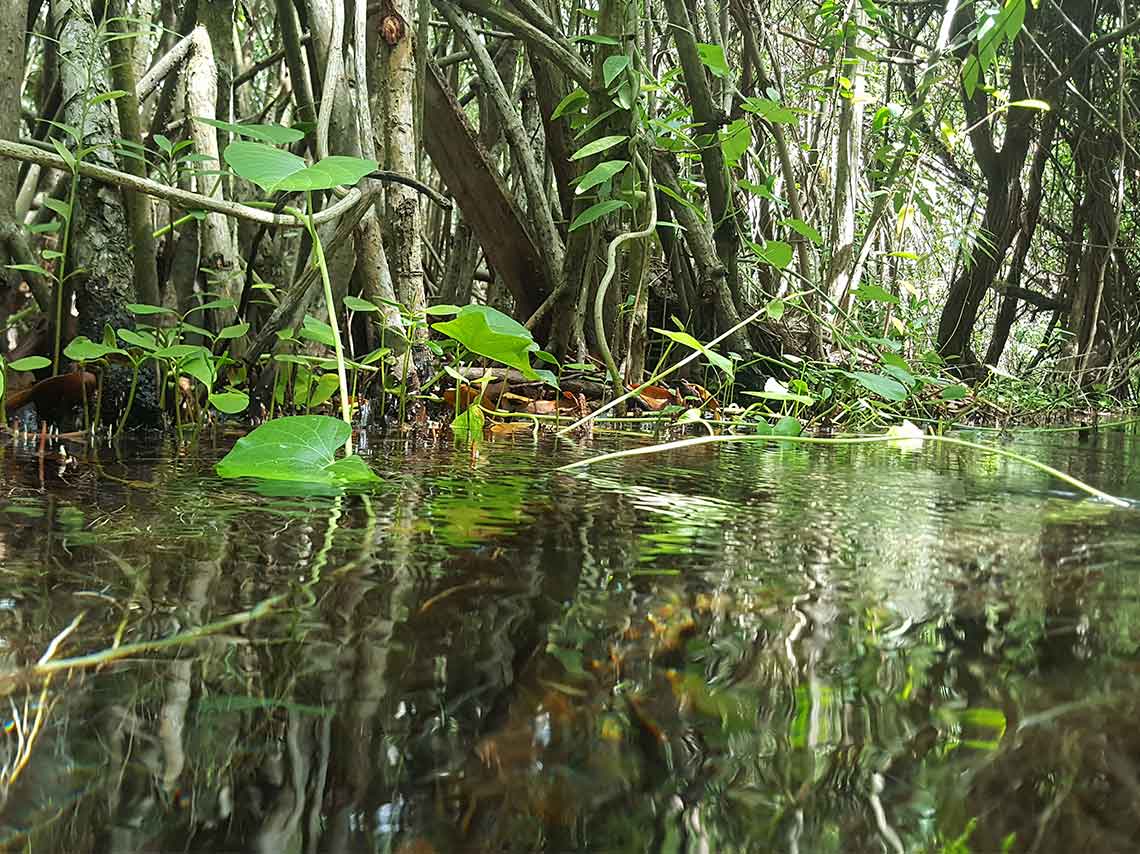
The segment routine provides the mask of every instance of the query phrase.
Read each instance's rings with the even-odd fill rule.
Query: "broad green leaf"
[[[379,307],[368,301],[352,296],[347,296],[342,300],[345,307],[354,312],[380,312]]]
[[[622,143],[629,139],[628,135],[611,135],[594,140],[584,145],[580,148],[571,156],[570,160],[578,160],[586,158],[599,153]]]
[[[699,58],[712,74],[719,78],[726,78],[731,76],[731,69],[727,62],[723,48],[719,45],[699,43],[696,45]]]
[[[250,324],[245,322],[224,327],[215,337],[219,340],[237,339],[242,337],[247,334],[250,328]]]
[[[785,269],[791,262],[793,255],[792,246],[786,242],[771,240],[762,246],[751,244],[752,251],[763,261],[779,269]]]
[[[783,416],[777,423],[773,429],[773,435],[784,437],[797,437],[801,435],[802,431],[802,426],[800,421],[796,418],[792,416]]]
[[[337,186],[350,186],[356,184],[361,178],[378,169],[378,165],[375,161],[347,156],[332,155],[314,164],[279,181],[273,186],[273,190],[312,191],[330,189]]]
[[[880,374],[874,374],[862,371],[856,371],[851,374],[864,388],[890,401],[902,401],[906,399],[908,394],[906,388],[894,378]]]
[[[51,360],[42,356],[28,356],[8,363],[7,367],[14,371],[33,371],[48,367],[52,364]]]
[[[584,175],[580,180],[575,190],[575,194],[579,195],[599,185],[611,180],[614,176],[620,173],[630,162],[626,160],[611,160],[600,163]]]
[[[606,58],[603,64],[603,73],[604,85],[608,88],[615,78],[628,68],[630,64],[630,56],[623,54],[617,54]]]
[[[866,301],[887,303],[890,304],[899,304],[899,298],[891,294],[881,287],[874,284],[863,284],[852,293],[859,299]]]
[[[425,308],[425,314],[429,316],[450,316],[458,313],[462,308],[452,304],[439,304]]]
[[[917,379],[906,369],[893,364],[884,364],[882,372],[894,378],[901,383],[904,387],[911,388],[917,383]]]
[[[88,362],[104,358],[109,355],[116,355],[127,356],[126,351],[119,348],[101,343],[94,342],[85,336],[78,336],[70,342],[63,352],[67,358],[77,362]]]
[[[284,150],[263,143],[238,140],[231,143],[226,147],[223,158],[237,175],[252,182],[268,193],[273,192],[279,182],[305,169],[306,165],[304,159]]]
[[[721,131],[721,147],[727,165],[730,169],[737,164],[752,143],[751,126],[747,119],[739,119],[734,121]]]
[[[121,328],[117,330],[118,338],[132,346],[138,347],[152,352],[158,349],[158,345],[153,336],[145,333],[140,333],[130,329]]]
[[[786,306],[782,299],[772,299],[766,306],[765,311],[768,317],[774,321],[779,321],[784,314]]]
[[[191,354],[188,358],[179,360],[178,369],[199,381],[207,390],[211,390],[217,378],[216,372],[213,362],[206,353]]]
[[[809,240],[817,246],[822,244],[822,237],[816,229],[799,219],[793,218],[785,218],[780,224],[790,228]]]
[[[610,199],[593,205],[584,211],[571,223],[569,231],[573,231],[598,219],[622,207],[628,207],[628,203],[624,201],[616,199]]]
[[[71,212],[71,205],[64,201],[50,198],[46,198],[43,203],[47,207],[66,221],[70,220]]]
[[[467,305],[451,320],[432,324],[433,329],[454,340],[471,352],[518,370],[530,379],[548,380],[542,375],[549,372],[538,372],[530,365],[530,353],[539,349],[529,330],[510,317],[491,307],[480,305]]]
[[[957,384],[944,387],[940,394],[941,399],[945,401],[955,401],[964,399],[969,395],[969,390],[967,386],[960,384]]]
[[[195,121],[244,137],[261,142],[275,144],[288,144],[304,138],[304,133],[296,129],[272,124],[238,124],[200,117],[195,117]]]
[[[331,326],[309,315],[305,315],[302,326],[298,333],[299,337],[330,347],[335,347],[333,331]]]
[[[339,388],[339,379],[336,373],[328,373],[320,376],[315,387],[309,397],[309,405],[315,407],[322,405],[332,398],[337,392]]]
[[[563,98],[555,108],[551,116],[552,120],[560,117],[572,109],[578,110],[577,104],[588,101],[588,96],[586,92],[580,88],[576,88]]]
[[[793,111],[770,99],[758,97],[748,97],[742,102],[741,107],[746,111],[755,114],[772,123],[783,124],[791,124],[796,122],[797,118]]]
[[[238,441],[233,448],[216,466],[217,473],[224,478],[249,477],[258,479],[328,484],[360,483],[380,480],[363,460],[355,456],[337,460],[335,455],[351,434],[351,427],[340,419],[318,415],[284,417],[266,422]]]
[[[249,396],[243,391],[230,391],[213,393],[209,395],[209,403],[224,414],[238,414],[247,410],[249,403]]]

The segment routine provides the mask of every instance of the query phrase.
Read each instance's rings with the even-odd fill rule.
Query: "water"
[[[163,443],[65,465],[8,445],[0,454],[0,687],[3,845],[37,851],[400,851],[860,852],[1133,851],[1140,824],[1140,512],[1093,503],[1028,468],[963,449],[705,447],[608,463],[574,476],[551,472],[557,464],[620,445],[559,446],[522,435],[485,443],[478,454],[440,442],[375,439],[363,452],[385,481],[371,497],[270,494],[211,475],[230,438],[184,450]],[[1112,433],[1085,442],[1069,434],[1012,445],[1115,494],[1140,499],[1140,442]],[[42,658],[62,663],[50,674],[27,670]],[[105,657],[65,666],[67,658],[111,650]]]

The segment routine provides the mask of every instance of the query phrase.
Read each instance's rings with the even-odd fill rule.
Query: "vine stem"
[[[343,347],[332,289],[322,245],[312,218],[307,214],[295,208],[286,208],[288,212],[302,221],[305,225],[312,240],[313,250],[313,260],[320,273],[329,322],[332,331],[337,368],[342,418],[351,429],[345,444],[346,455],[352,455],[351,414]],[[307,209],[312,210],[311,191],[306,191]]]
[[[656,198],[651,170],[641,160],[640,155],[634,154],[638,166],[645,168],[649,213],[647,225],[641,230],[624,232],[611,239],[607,251],[607,264],[606,269],[597,289],[594,304],[594,326],[598,347],[609,372],[616,393],[625,387],[609,347],[605,331],[604,314],[604,303],[610,283],[616,272],[616,253],[619,245],[632,240],[648,238],[655,232],[657,225],[657,213]]]
[[[1133,503],[1098,489],[1053,467],[1007,449],[983,445],[954,437],[934,435],[917,436],[913,438],[890,435],[824,438],[820,437],[761,435],[713,435],[703,436],[612,452],[584,459],[560,467],[555,471],[568,472],[610,460],[658,453],[713,443],[762,442],[785,442],[834,446],[841,445],[936,442],[994,454],[1023,464],[1056,478],[1082,492],[1120,508],[1131,508]]]

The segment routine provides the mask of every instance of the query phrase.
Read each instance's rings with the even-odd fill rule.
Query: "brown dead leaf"
[[[638,394],[638,399],[645,407],[651,411],[658,411],[670,404],[675,402],[675,397],[673,392],[663,387],[657,386],[647,386]]]

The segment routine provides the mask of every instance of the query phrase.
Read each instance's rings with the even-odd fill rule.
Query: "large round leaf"
[[[337,460],[336,454],[350,436],[351,427],[342,420],[326,416],[312,415],[286,417],[268,421],[238,441],[233,448],[216,466],[217,473],[224,478],[248,477],[261,479],[326,484],[359,483],[380,480],[363,460],[355,455]]]
[[[529,330],[510,317],[491,307],[480,305],[465,305],[453,320],[432,324],[432,328],[455,340],[469,351],[518,370],[531,379],[540,379],[539,375],[530,365],[529,353],[539,348]]]

